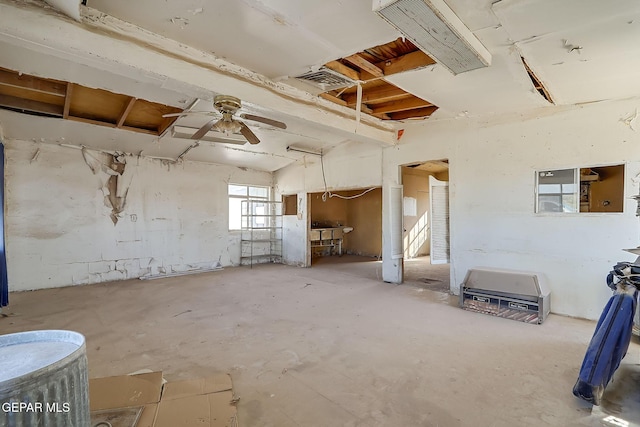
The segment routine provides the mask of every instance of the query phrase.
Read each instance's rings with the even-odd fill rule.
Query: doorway
[[[403,188],[403,282],[433,291],[450,292],[449,235],[449,195],[448,191],[449,173],[449,163],[447,159],[441,159],[401,166],[401,176]]]
[[[310,214],[309,235],[309,242],[311,258],[311,266],[329,264],[335,264],[336,268],[350,268],[353,272],[362,271],[362,276],[379,276],[381,254],[382,250],[382,189],[378,187],[338,191],[313,193],[309,193],[309,210]],[[347,264],[358,264],[357,269],[354,265],[348,267]]]

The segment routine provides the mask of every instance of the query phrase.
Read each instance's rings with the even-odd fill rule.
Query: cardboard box
[[[89,383],[90,395],[90,406],[92,415],[112,414],[116,418],[127,419],[126,423],[131,426],[131,420],[139,414],[136,427],[238,427],[237,414],[230,375],[221,375],[212,377],[165,383],[161,372],[152,372],[139,374],[91,379]],[[116,421],[109,421],[116,427]]]

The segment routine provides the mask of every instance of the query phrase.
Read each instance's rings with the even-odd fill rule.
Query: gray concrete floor
[[[450,264],[431,264],[429,255],[404,260],[404,281],[406,284],[434,291],[449,292],[450,288]]]
[[[10,294],[11,305],[3,311],[11,316],[0,319],[1,334],[38,329],[72,329],[86,335],[90,377],[124,374],[145,368],[163,371],[170,381],[227,372],[232,376],[238,403],[239,418],[241,426],[432,426],[590,426],[611,425],[602,420],[611,416],[635,426],[639,421],[640,348],[634,339],[619,375],[605,395],[605,405],[592,412],[592,406],[575,398],[571,392],[595,322],[552,315],[540,326],[460,310],[453,296],[412,285],[392,285],[379,281],[380,262],[320,262],[307,269],[278,265],[230,268],[215,272],[146,281],[137,280]]]

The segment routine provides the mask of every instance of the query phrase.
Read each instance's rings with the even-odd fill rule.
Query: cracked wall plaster
[[[83,147],[81,151],[85,162],[94,174],[99,177],[104,199],[105,206],[111,209],[110,217],[115,226],[119,219],[120,215],[124,210],[126,203],[126,199],[131,181],[131,174],[125,175],[126,163],[126,159],[124,154],[118,153],[113,154],[89,149]]]

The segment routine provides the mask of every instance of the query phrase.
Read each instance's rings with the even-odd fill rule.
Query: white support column
[[[383,208],[382,229],[383,238],[382,265],[382,271],[383,281],[387,282],[400,284],[403,280],[403,258],[402,237],[403,233],[402,226],[402,187],[396,183],[386,183],[383,187],[383,199],[382,204]]]

